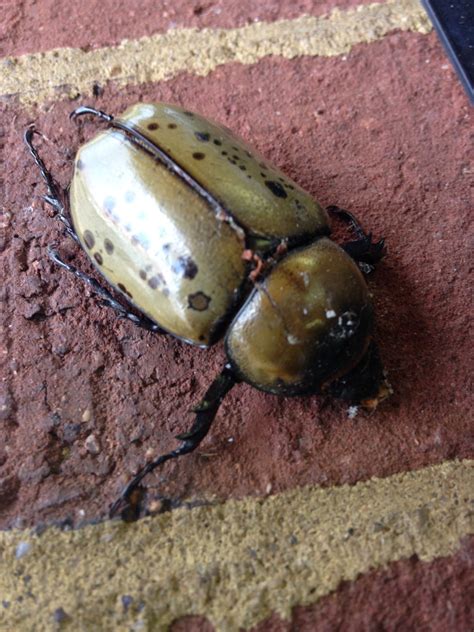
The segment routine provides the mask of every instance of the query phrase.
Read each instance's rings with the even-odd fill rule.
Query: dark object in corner
[[[474,0],[421,0],[462,82],[472,104],[474,103]]]

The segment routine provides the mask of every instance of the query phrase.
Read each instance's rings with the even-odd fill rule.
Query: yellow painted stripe
[[[417,0],[389,0],[388,2],[365,5],[346,11],[335,10],[326,17],[303,17],[271,23],[257,23],[236,29],[178,29],[148,37],[123,42],[117,46],[101,48],[87,52],[72,48],[66,48],[1,60],[0,94],[15,96],[24,104],[33,104],[65,96],[90,95],[94,82],[104,83],[112,79],[121,86],[166,80],[184,71],[206,76],[219,65],[231,62],[252,64],[269,55],[277,55],[290,59],[301,55],[320,56],[332,56],[348,53],[355,44],[376,41],[395,29],[426,33],[431,29],[425,12]]]
[[[52,630],[55,611],[61,607],[70,618],[70,630],[164,630],[177,617],[197,613],[207,616],[218,630],[231,632],[254,625],[274,611],[287,618],[295,604],[310,604],[336,588],[342,580],[354,580],[360,573],[415,554],[424,562],[454,553],[463,537],[474,532],[472,501],[474,486],[474,461],[452,462],[355,485],[328,488],[306,487],[263,499],[252,498],[189,510],[181,509],[133,524],[105,523],[66,533],[52,528],[39,536],[19,531],[0,533],[0,595],[9,606],[0,609],[1,630],[30,631]]]

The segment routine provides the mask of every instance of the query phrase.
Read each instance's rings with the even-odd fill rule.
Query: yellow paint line
[[[272,23],[258,23],[234,29],[177,29],[161,34],[123,42],[116,46],[97,49],[87,52],[73,48],[65,48],[0,60],[0,94],[18,98],[21,103],[30,105],[66,96],[90,95],[94,82],[102,84],[111,79],[121,86],[152,82],[168,79],[184,71],[205,76],[221,64],[232,62],[252,64],[269,55],[277,55],[289,59],[299,56],[332,56],[347,53],[357,44],[376,41],[395,29],[424,33],[432,30],[427,17],[418,0],[389,0],[388,2],[365,5],[346,11],[335,10],[327,16],[319,17],[306,16]]]
[[[52,528],[39,535],[18,531],[0,533],[0,594],[6,608],[0,604],[1,630],[40,631],[53,629],[54,614],[60,607],[68,616],[71,630],[165,630],[174,619],[189,614],[205,614],[218,630],[231,632],[254,625],[275,611],[287,619],[294,604],[310,604],[337,588],[341,580],[354,580],[360,573],[415,554],[425,561],[454,553],[464,536],[474,532],[473,492],[474,488],[474,460],[459,462],[448,462],[420,470],[348,486],[326,488],[306,487],[262,499],[252,498],[189,510],[181,509],[133,524],[105,523],[67,532]]]

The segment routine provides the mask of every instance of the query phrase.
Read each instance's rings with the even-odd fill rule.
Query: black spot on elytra
[[[210,139],[210,134],[207,132],[202,132],[196,131],[195,134],[196,139],[202,142],[208,142]]]
[[[205,158],[205,154],[201,152],[194,152],[192,155],[193,158],[197,160],[202,160]]]
[[[159,281],[158,277],[154,276],[148,280],[148,284],[151,289],[156,289],[159,285]]]
[[[95,243],[95,239],[91,231],[89,230],[85,230],[83,234],[83,236],[84,242],[87,248],[91,249],[94,247]]]
[[[104,246],[106,251],[108,254],[112,254],[114,250],[114,245],[112,241],[110,239],[106,238],[105,238],[104,242]]]
[[[122,283],[118,283],[117,286],[118,288],[130,298],[133,298],[133,296]]]
[[[82,160],[80,159],[78,159],[76,163],[76,169],[79,170],[83,170],[84,166],[84,164]]]
[[[147,282],[150,288],[152,289],[156,289],[165,282],[162,276],[163,275],[158,274],[151,277]]]
[[[218,139],[214,139],[214,141],[213,141],[215,145],[220,146],[222,145],[222,142]]]
[[[209,305],[211,298],[205,294],[201,291],[188,295],[188,307],[196,311],[206,311]]]
[[[194,118],[194,113],[189,111],[184,111],[183,114],[191,118]]]
[[[157,130],[159,128],[159,124],[155,122],[152,122],[148,124],[147,127],[148,130],[153,131]]]
[[[126,202],[129,203],[133,202],[136,196],[134,191],[126,191],[124,197]]]
[[[237,155],[233,155],[232,158],[237,161],[239,160],[239,156]]]
[[[145,270],[140,270],[139,272],[139,276],[142,280],[146,280],[147,276],[147,274]]]
[[[103,205],[105,210],[109,212],[113,210],[115,207],[116,203],[115,199],[111,196],[107,196],[104,201]]]
[[[178,126],[174,123],[169,123],[167,127],[170,129],[176,129],[177,127]]]
[[[267,176],[267,174],[262,172],[260,174],[262,178],[266,178]]]
[[[246,171],[246,169],[245,165],[240,165],[239,168],[240,170],[245,171]]]
[[[287,198],[287,194],[285,190],[280,183],[275,181],[269,180],[265,180],[265,184],[276,197],[283,198]]]
[[[221,153],[223,156],[227,156],[228,151],[227,153],[227,151],[222,151]]]
[[[182,256],[175,261],[172,266],[172,271],[176,274],[185,278],[189,279],[193,279],[197,275],[198,271],[198,267],[192,258],[184,256]]]
[[[93,254],[95,261],[100,265],[104,264],[103,263],[103,259],[102,255],[98,252],[97,252]]]

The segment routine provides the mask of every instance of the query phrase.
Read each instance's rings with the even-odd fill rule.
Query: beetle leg
[[[348,211],[335,206],[330,206],[326,209],[330,215],[334,215],[350,225],[355,233],[357,239],[342,245],[343,249],[358,263],[363,272],[368,273],[372,272],[375,268],[376,264],[382,259],[385,254],[385,242],[383,238],[377,242],[373,242],[371,233],[366,233],[356,218]]]
[[[82,281],[90,285],[95,293],[100,296],[102,305],[113,308],[122,318],[129,320],[138,326],[154,333],[166,333],[163,329],[145,316],[138,316],[128,310],[116,300],[108,290],[100,285],[94,278],[89,276],[74,266],[67,263],[63,260],[55,250],[49,247],[48,252],[51,259],[60,266],[73,274]]]
[[[67,234],[79,244],[79,240],[75,232],[67,215],[63,201],[65,192],[62,190],[45,165],[33,143],[33,138],[34,134],[41,135],[32,125],[25,130],[24,136],[24,140],[33,158],[48,189],[48,194],[43,197],[44,201],[54,208],[57,218],[65,225]]]
[[[109,516],[114,516],[123,503],[126,506],[132,494],[145,476],[169,460],[188,454],[196,449],[206,436],[214,420],[222,400],[238,380],[229,364],[226,364],[221,372],[214,380],[201,401],[193,410],[196,414],[195,420],[189,431],[176,436],[182,443],[180,447],[168,453],[161,455],[145,465],[132,480],[128,483],[110,509]]]

